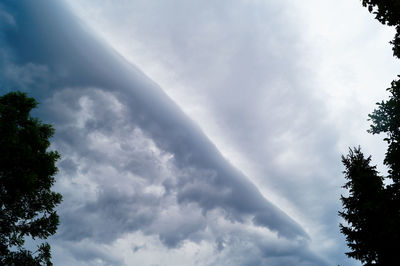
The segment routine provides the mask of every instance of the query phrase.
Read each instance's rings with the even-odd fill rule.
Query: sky
[[[398,73],[399,63],[394,60],[389,42],[394,35],[394,30],[379,24],[357,0],[308,0],[304,1],[274,0],[169,1],[157,0],[19,1],[5,0],[0,3],[0,94],[16,90],[24,91],[41,102],[33,114],[56,129],[51,148],[59,151],[62,157],[58,164],[59,171],[54,190],[63,194],[63,203],[57,208],[61,223],[57,232],[50,240],[54,265],[353,265],[361,265],[343,255],[348,249],[339,229],[340,195],[346,192],[340,188],[345,182],[340,157],[351,147],[360,145],[382,174],[387,170],[381,164],[386,148],[381,137],[368,134],[368,115],[374,108],[375,103],[387,97],[386,89]]]

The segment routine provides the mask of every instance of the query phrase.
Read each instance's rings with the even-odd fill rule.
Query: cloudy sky
[[[360,265],[345,256],[346,244],[339,232],[337,211],[341,208],[339,199],[344,181],[340,157],[350,146],[361,145],[365,154],[373,154],[373,161],[384,174],[381,163],[385,148],[380,136],[369,136],[367,116],[374,108],[374,103],[386,97],[385,89],[396,76],[400,64],[393,59],[389,41],[394,35],[394,30],[380,25],[357,0],[227,0],[215,1],[193,0],[92,0],[88,1],[7,0],[0,2],[0,94],[19,89],[38,99],[40,105],[34,114],[57,129],[51,146],[62,154],[55,190],[63,194],[64,200],[58,210],[61,222],[58,232],[51,239],[54,265]]]

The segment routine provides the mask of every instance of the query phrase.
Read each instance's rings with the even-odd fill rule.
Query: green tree
[[[400,58],[400,0],[362,0],[363,6],[367,7],[370,13],[375,14],[375,18],[380,22],[385,25],[394,26],[396,27],[396,34],[394,38],[391,42],[393,46],[393,52],[396,57]]]
[[[378,107],[369,116],[372,123],[370,131],[373,134],[385,133],[387,135],[384,139],[388,144],[388,149],[386,153],[384,162],[389,168],[389,176],[394,182],[393,186],[399,187],[400,183],[400,79],[392,82],[391,87],[387,89],[391,94],[388,100],[377,103]]]
[[[388,200],[386,203],[387,208],[385,229],[387,233],[387,239],[393,243],[400,243],[400,152],[400,79],[392,81],[391,85],[387,90],[390,94],[388,100],[377,103],[377,107],[369,117],[372,124],[369,132],[373,134],[386,134],[384,140],[388,145],[384,160],[384,164],[388,167],[388,175],[389,185],[385,188]],[[391,43],[393,46],[394,55],[400,59],[400,0],[376,0],[374,1],[366,1],[369,9],[373,8],[377,18],[381,23],[396,27],[396,34],[394,39]]]
[[[11,92],[0,97],[0,235],[0,265],[52,265],[51,261],[50,246],[47,242],[38,245],[37,250],[33,252],[24,248],[24,241],[26,237],[45,239],[55,233],[60,220],[54,209],[62,200],[62,196],[58,193],[52,192],[51,188],[55,181],[54,177],[58,169],[55,165],[60,156],[56,151],[47,151],[50,145],[49,138],[55,133],[51,125],[43,123],[36,118],[30,117],[30,111],[38,105],[35,100],[20,92]]]
[[[344,210],[338,213],[347,223],[347,225],[340,224],[340,230],[346,237],[347,242],[351,252],[345,253],[350,257],[359,260],[366,265],[382,264],[382,262],[392,260],[390,250],[386,249],[386,232],[384,228],[386,222],[387,202],[387,194],[383,182],[383,177],[379,176],[375,166],[370,166],[371,157],[365,158],[360,148],[350,149],[349,153],[346,157],[342,156],[342,161],[346,169],[344,172],[345,177],[348,181],[343,187],[349,190],[349,195],[346,197],[342,195],[341,198]]]
[[[341,196],[344,210],[338,214],[346,221],[347,225],[340,224],[341,231],[345,236],[351,252],[346,253],[348,256],[359,260],[367,265],[398,265],[398,243],[400,243],[400,114],[400,80],[394,80],[388,89],[390,96],[388,100],[377,103],[378,107],[368,116],[372,124],[369,132],[373,134],[386,133],[384,140],[389,145],[385,156],[384,163],[388,168],[388,176],[384,178],[379,176],[374,166],[370,166],[370,157],[365,159],[360,149],[350,150],[349,156],[341,158],[346,168],[345,177],[349,180],[344,187],[349,190],[349,197]],[[362,4],[372,13],[375,14],[375,18],[383,24],[396,27],[396,35],[392,41],[394,56],[400,59],[400,0],[362,0]],[[382,182],[387,179],[387,186]]]

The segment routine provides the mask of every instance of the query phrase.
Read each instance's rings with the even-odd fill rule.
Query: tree
[[[392,255],[387,247],[387,236],[384,228],[387,218],[387,195],[383,183],[383,177],[379,176],[375,166],[370,166],[371,157],[365,158],[360,148],[351,149],[346,157],[342,156],[342,161],[346,169],[344,172],[345,177],[348,181],[343,187],[349,190],[349,197],[341,196],[344,211],[339,212],[339,215],[345,219],[348,225],[340,224],[340,230],[346,237],[347,242],[351,252],[346,253],[348,256],[359,260],[367,265],[382,264],[382,262],[391,260]]]
[[[388,167],[388,174],[387,178],[390,184],[386,188],[389,200],[386,204],[388,217],[385,225],[385,229],[391,236],[387,239],[395,243],[400,243],[400,153],[400,79],[392,81],[391,85],[387,90],[390,94],[388,100],[377,103],[377,107],[369,117],[372,124],[369,132],[373,134],[386,134],[384,140],[388,145],[384,160],[384,164]],[[394,39],[391,43],[393,46],[394,55],[400,59],[400,1],[396,0],[368,1],[370,10],[372,5],[378,10],[374,11],[376,17],[381,23],[396,27],[397,32]]]
[[[350,150],[348,157],[341,157],[346,168],[345,177],[349,180],[344,187],[349,190],[349,197],[341,197],[344,210],[338,214],[346,220],[347,226],[340,224],[341,231],[345,236],[351,252],[346,253],[348,256],[359,260],[367,265],[398,265],[398,243],[400,243],[400,114],[400,80],[394,80],[388,90],[391,94],[389,100],[377,103],[378,107],[368,116],[372,124],[369,132],[373,134],[386,133],[384,140],[389,145],[385,156],[384,163],[388,168],[388,176],[384,178],[378,175],[375,166],[370,166],[370,157],[365,158],[359,149]],[[392,41],[394,56],[400,59],[400,0],[362,0],[362,4],[372,13],[375,14],[375,18],[383,24],[396,27],[396,35]],[[384,179],[388,181],[386,186],[383,182]]]
[[[385,25],[392,26],[396,26],[396,34],[394,38],[391,42],[393,48],[394,56],[400,58],[400,1],[396,0],[362,0],[363,6],[367,7],[370,13],[375,14],[375,18],[380,22]]]
[[[369,133],[375,134],[386,133],[387,137],[383,139],[388,143],[388,149],[386,153],[384,162],[389,168],[389,176],[393,181],[395,186],[400,186],[400,79],[392,82],[391,87],[387,89],[391,93],[389,100],[377,103],[378,107],[369,116],[372,123]]]
[[[0,235],[0,265],[51,265],[50,245],[46,242],[39,245],[37,250],[33,252],[24,248],[24,241],[26,237],[45,239],[55,233],[60,220],[54,208],[62,201],[62,196],[58,193],[52,192],[51,188],[55,181],[54,177],[58,170],[54,163],[61,157],[57,151],[47,151],[50,145],[49,138],[55,133],[51,125],[43,123],[39,120],[30,116],[30,111],[38,105],[35,100],[20,92],[11,92],[0,97]]]

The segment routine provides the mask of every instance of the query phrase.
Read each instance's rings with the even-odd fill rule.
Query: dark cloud
[[[111,255],[107,249],[103,246],[97,245],[92,244],[94,243],[82,242],[81,243],[75,242],[62,242],[57,244],[52,246],[52,249],[57,251],[59,247],[58,244],[62,244],[62,253],[57,255],[54,261],[53,260],[54,264],[61,265],[100,265],[108,266],[111,265],[124,265],[124,261],[120,258],[116,256]]]
[[[313,235],[315,247],[323,249],[334,262],[349,263],[344,254],[345,246],[339,232],[337,212],[340,208],[339,196],[342,183],[340,157],[343,138],[340,134],[350,130],[341,128],[332,118],[333,111],[327,105],[328,99],[321,97],[328,86],[340,90],[327,81],[331,75],[324,76],[324,82],[317,85],[316,80],[320,73],[312,60],[318,61],[318,67],[326,63],[309,44],[320,39],[305,40],[303,35],[309,29],[299,21],[296,5],[289,1],[220,1],[217,5],[192,0],[190,4],[178,0],[173,2],[153,1],[151,5],[141,1],[125,2],[120,7],[106,1],[102,8],[94,8],[92,4],[83,4],[84,14],[100,31],[133,62],[137,59],[142,59],[142,70],[155,74],[156,81],[172,85],[165,88],[189,114],[198,114],[196,120],[213,138],[220,147],[238,152],[250,167],[252,180],[266,190],[262,192],[279,205],[290,210]],[[215,181],[212,177],[207,177],[210,181],[206,183],[184,183],[178,195],[180,202],[192,201],[201,203],[205,210],[210,209],[216,204],[223,204],[223,197],[229,197],[229,188],[218,191],[219,186],[205,186]],[[266,211],[251,218],[256,223],[264,222],[271,216]],[[243,212],[235,216],[235,210],[230,210],[230,217],[243,218]],[[203,191],[208,191],[206,198],[201,198]],[[306,2],[305,8],[314,5],[310,2]],[[353,88],[351,84],[346,84],[350,92]],[[334,43],[344,41],[335,39]],[[205,111],[196,113],[198,109]],[[339,51],[342,57],[344,51]]]
[[[235,229],[233,234],[227,234],[223,241],[225,247],[219,251],[221,254],[211,265],[231,264],[238,265],[330,265],[325,260],[316,256],[306,247],[294,242],[278,241],[272,240],[265,236],[244,230],[239,230]],[[241,256],[244,252],[248,256]],[[236,251],[241,250],[241,252]]]
[[[59,181],[56,186],[64,195],[64,202],[60,208],[61,222],[59,234],[52,239],[59,250],[66,249],[78,260],[94,263],[99,259],[106,264],[126,264],[101,251],[96,245],[112,245],[125,235],[139,231],[147,236],[154,235],[168,248],[178,248],[188,241],[199,243],[204,240],[216,242],[220,256],[215,261],[218,265],[222,259],[234,265],[321,265],[325,264],[308,250],[308,235],[299,224],[267,200],[250,180],[226,160],[195,123],[189,119],[157,85],[105,44],[93,37],[83,23],[70,15],[64,4],[42,0],[33,2],[27,1],[5,1],[1,6],[0,19],[8,21],[8,26],[1,27],[2,33],[0,42],[7,52],[2,54],[0,84],[13,89],[20,87],[42,103],[37,113],[42,119],[55,125],[54,147],[61,152]],[[250,117],[260,109],[250,109],[244,112],[237,112],[238,98],[225,97],[231,92],[226,88],[215,93],[212,98],[225,98],[222,116],[231,116],[230,121],[246,121],[247,130],[238,130],[243,124],[230,123],[233,138],[260,139],[261,132],[254,130]],[[251,69],[264,67],[253,55],[232,51],[232,60],[238,60],[247,71],[241,72],[237,69],[229,69],[227,76],[251,76]],[[247,79],[238,80],[233,92],[241,96],[244,106],[251,106],[252,98],[246,98],[240,87],[251,86],[256,87],[272,79],[272,84],[279,83],[273,68],[266,78],[249,84]],[[277,239],[270,243],[263,242],[257,234],[247,235],[244,229],[225,230],[222,223],[236,224],[256,230],[260,228]],[[271,115],[271,124],[282,122],[289,116],[281,113],[294,108],[280,108]],[[281,93],[282,85],[270,90],[270,99],[290,95],[289,89]],[[254,256],[231,255],[244,246]],[[187,70],[187,75],[193,77],[197,68],[208,63],[200,60],[196,68]],[[283,128],[271,128],[270,138]],[[249,148],[256,149],[257,143],[248,140]],[[214,218],[221,218],[224,222],[212,224]],[[275,55],[270,62],[277,62],[281,55]],[[188,47],[177,43],[170,47]],[[294,94],[300,98],[304,89]],[[299,114],[293,119],[297,121],[303,117]],[[276,246],[282,240],[286,245]],[[290,101],[288,106],[294,106],[295,102]],[[217,103],[209,103],[214,109]],[[85,247],[88,240],[92,245]],[[186,8],[196,8],[188,4]],[[210,227],[214,227],[210,237]],[[240,237],[231,236],[239,233]]]

